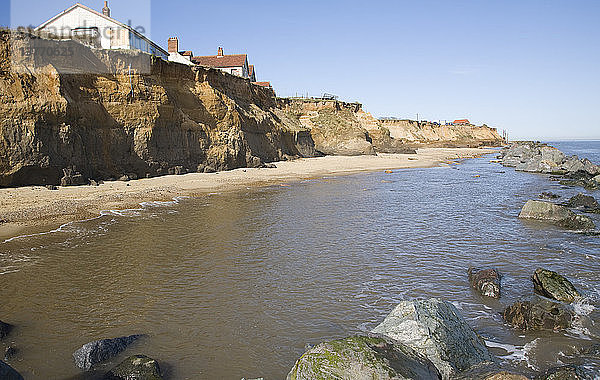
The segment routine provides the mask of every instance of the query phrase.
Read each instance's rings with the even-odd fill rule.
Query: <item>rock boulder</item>
[[[14,326],[10,324],[0,321],[0,339],[2,339],[8,335],[12,330]]]
[[[486,362],[494,361],[494,359],[481,339],[466,322],[454,305],[446,301],[433,298],[428,300],[402,301],[372,332],[382,334],[396,340],[422,354],[432,361],[444,379],[449,379],[459,372],[466,370],[474,365]]]
[[[75,361],[76,366],[81,369],[87,371],[95,365],[116,356],[134,342],[144,335],[130,335],[132,336],[121,337],[110,339],[106,339],[93,341],[84,345],[72,354]]]
[[[11,366],[0,360],[0,379],[5,380],[23,380],[23,377],[14,369]]]
[[[114,368],[105,375],[103,380],[161,380],[163,379],[159,365],[157,361],[144,355],[135,355],[127,358],[116,367]]]
[[[554,367],[547,370],[536,379],[543,380],[586,380],[592,377],[587,376],[583,369],[578,366],[574,365],[562,365],[564,366]]]
[[[529,200],[523,207],[519,215],[519,218],[526,219],[532,219],[544,221],[566,228],[576,230],[589,230],[595,228],[595,224],[589,217],[577,214],[565,207],[547,202],[533,200]]]
[[[355,336],[353,337],[322,343],[308,350],[296,363],[288,375],[286,380],[341,379],[439,379],[440,375],[431,361],[404,345],[387,338],[374,336]]]
[[[573,197],[569,199],[569,200],[566,204],[567,207],[575,208],[579,208],[586,212],[600,212],[600,205],[593,196],[586,195],[581,192]]]
[[[532,301],[519,301],[508,307],[504,310],[503,315],[504,320],[510,325],[515,328],[523,330],[550,330],[554,331],[566,329],[571,326],[574,314],[561,304],[547,300],[537,299],[537,298]]]
[[[539,268],[533,274],[532,279],[535,291],[544,296],[560,301],[570,303],[581,297],[579,293],[568,279],[553,271]]]
[[[500,281],[501,277],[496,269],[486,269],[468,268],[468,276],[471,287],[478,291],[481,295],[494,298],[500,298]]]

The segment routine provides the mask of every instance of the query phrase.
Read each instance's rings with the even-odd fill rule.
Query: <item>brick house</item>
[[[224,54],[223,48],[219,47],[217,55],[213,56],[198,56],[192,57],[192,62],[199,65],[216,68],[222,71],[245,78],[250,78],[250,69],[248,63],[247,54],[227,55]]]

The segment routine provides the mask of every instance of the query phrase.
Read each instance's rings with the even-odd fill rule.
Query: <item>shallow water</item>
[[[454,302],[471,324],[507,363],[525,369],[541,369],[569,359],[577,348],[598,342],[600,306],[600,238],[566,231],[544,224],[522,221],[516,218],[522,204],[546,190],[568,197],[583,189],[565,188],[541,175],[522,173],[488,162],[493,156],[463,162],[454,168],[416,169],[323,178],[226,194],[214,194],[134,211],[111,213],[90,221],[71,224],[54,233],[0,243],[0,285],[3,291],[0,319],[19,326],[2,344],[14,342],[21,354],[10,363],[28,379],[66,379],[79,373],[72,361],[71,352],[90,340],[139,333],[150,334],[120,357],[105,365],[109,368],[125,356],[141,352],[159,360],[171,379],[236,379],[262,376],[268,379],[282,379],[308,344],[345,336],[374,328],[399,300],[437,296]],[[576,327],[564,333],[522,333],[504,326],[499,313],[507,304],[532,295],[531,274],[540,265],[564,273],[586,296],[586,303],[577,306],[580,317]],[[503,275],[503,295],[499,301],[483,299],[470,290],[465,272],[469,266],[496,266]],[[573,149],[597,150],[600,143],[587,143]]]

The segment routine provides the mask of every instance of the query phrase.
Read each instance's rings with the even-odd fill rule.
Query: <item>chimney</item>
[[[104,8],[102,10],[103,15],[110,17],[111,11],[110,13],[110,8],[108,6],[108,1],[104,1]]]
[[[224,52],[222,47],[220,47],[218,48],[218,52],[217,56],[221,56],[220,57],[224,56]]]
[[[178,38],[177,37],[173,37],[168,39],[168,52],[171,53],[177,53],[179,50],[178,42]]]

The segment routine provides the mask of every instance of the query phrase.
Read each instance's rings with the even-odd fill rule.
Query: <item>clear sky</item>
[[[272,1],[111,0],[112,17],[124,22],[130,20],[149,29],[153,40],[166,48],[167,37],[179,36],[181,49],[191,50],[197,55],[216,54],[217,47],[222,46],[226,53],[248,53],[251,64],[256,64],[258,80],[271,82],[279,96],[307,94],[314,96],[327,92],[338,95],[343,100],[362,102],[366,110],[377,116],[393,116],[407,118],[450,120],[462,118],[508,130],[512,138],[548,139],[581,138],[600,138],[600,1],[557,0],[439,1],[328,0]],[[0,24],[24,25],[40,23],[73,4],[74,0],[13,0],[9,11],[9,0],[0,0]],[[81,0],[84,4],[99,10],[104,6],[101,0]]]

